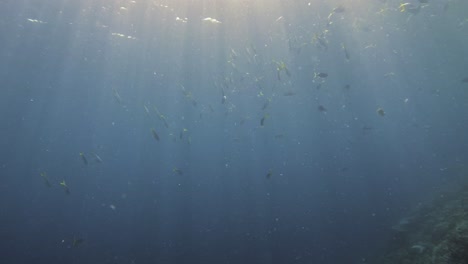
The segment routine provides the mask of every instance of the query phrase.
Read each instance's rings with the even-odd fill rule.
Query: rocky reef
[[[409,216],[402,219],[392,228],[394,232],[388,250],[381,261],[385,264],[468,264],[468,186],[459,191],[448,194],[441,195],[429,205],[416,210]]]

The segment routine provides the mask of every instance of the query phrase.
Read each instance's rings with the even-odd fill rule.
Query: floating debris
[[[183,23],[187,23],[188,19],[186,18],[184,18],[176,17],[176,21],[182,22]]]
[[[266,175],[266,178],[269,179],[272,177],[273,173],[271,169],[270,169]]]
[[[318,111],[323,112],[327,112],[327,110],[323,105],[319,105],[318,107]]]
[[[224,104],[227,98],[225,94],[224,89],[221,89],[222,94],[222,98],[221,103]]]
[[[397,76],[396,75],[394,72],[389,72],[387,73],[386,73],[383,75],[385,78]]]
[[[101,158],[98,154],[94,153],[93,154],[95,158],[95,161],[98,163],[102,163],[103,162]]]
[[[133,36],[121,34],[122,33],[111,33],[112,36],[120,37],[122,38],[136,40],[137,38]]]
[[[201,21],[211,22],[209,23],[217,24],[221,24],[221,22],[219,20],[209,17],[205,18]]]
[[[149,108],[144,104],[143,106],[146,113],[147,114],[149,115],[150,113]]]
[[[42,24],[46,24],[48,22],[40,21],[42,20],[32,19],[29,18],[26,20],[32,23]]]

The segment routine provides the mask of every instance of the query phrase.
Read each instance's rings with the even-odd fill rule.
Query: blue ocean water
[[[294,263],[376,263],[391,236],[392,229],[410,210],[466,183],[468,151],[468,47],[468,2],[460,0],[421,1],[319,0],[314,1],[218,0],[166,1],[2,0],[0,6],[0,263]]]

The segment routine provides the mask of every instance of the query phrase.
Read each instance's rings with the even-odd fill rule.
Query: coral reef
[[[457,192],[439,196],[431,205],[418,209],[411,215],[400,220],[399,223],[392,227],[394,234],[390,243],[389,248],[382,261],[385,264],[468,264],[468,187]]]

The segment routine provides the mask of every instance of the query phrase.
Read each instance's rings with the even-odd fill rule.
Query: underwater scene
[[[468,0],[0,0],[0,263],[140,264],[468,264]]]

